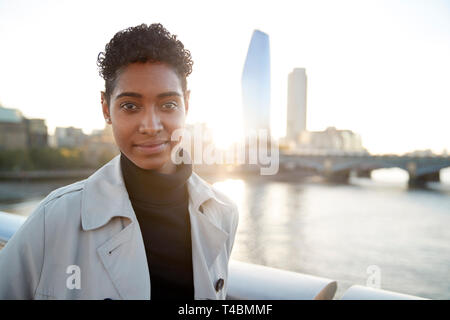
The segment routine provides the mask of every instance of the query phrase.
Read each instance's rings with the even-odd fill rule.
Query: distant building
[[[0,149],[26,149],[28,145],[27,128],[23,116],[19,110],[6,108],[0,106]]]
[[[357,134],[349,130],[339,130],[334,127],[330,127],[323,131],[305,131],[300,135],[298,149],[309,152],[321,151],[326,153],[341,152],[358,152],[367,153],[366,149],[363,147],[361,137]]]
[[[100,130],[95,130],[89,135],[85,136],[84,142],[82,146],[84,153],[86,162],[92,165],[96,165],[99,163],[105,163],[110,160],[116,155],[120,153],[120,151],[117,146],[115,142],[111,125],[106,125],[104,129]]]
[[[297,141],[301,133],[307,129],[306,122],[306,110],[307,82],[306,72],[304,68],[296,68],[288,75],[288,86],[287,109],[287,132],[286,136],[288,141]]]
[[[265,33],[258,30],[255,30],[252,36],[244,66],[242,77],[242,90],[244,131],[247,137],[251,131],[257,131],[261,129],[266,129],[270,134],[270,109],[271,89],[270,80],[271,76],[270,71],[270,51],[269,36]]]
[[[91,141],[94,140],[98,142],[106,143],[111,144],[115,144],[115,141],[112,129],[112,126],[108,125],[106,125],[104,129],[97,130],[93,130],[90,136],[89,137]]]
[[[85,143],[86,136],[80,128],[70,127],[56,127],[55,131],[56,147],[64,147],[71,148],[80,147]]]
[[[93,166],[97,166],[100,163],[105,163],[111,159],[120,152],[115,142],[111,126],[106,125],[104,129],[95,130],[89,135],[83,133],[82,129],[73,127],[57,127],[55,130],[55,134],[48,139],[52,148],[72,148],[81,149],[85,162]]]
[[[27,127],[28,145],[29,148],[40,148],[48,146],[48,132],[46,124],[44,119],[24,119]]]
[[[431,149],[427,149],[423,150],[417,150],[405,153],[404,156],[417,157],[430,157],[437,156],[436,152],[435,154]],[[443,153],[442,155],[445,156],[447,155]]]
[[[44,119],[26,119],[19,110],[6,108],[0,106],[0,149],[24,149],[36,147],[43,147],[47,146],[47,127]]]

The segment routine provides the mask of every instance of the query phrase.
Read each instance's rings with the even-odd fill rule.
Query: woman
[[[107,123],[112,125],[114,136],[121,153],[87,179],[56,190],[47,196],[0,252],[0,299],[224,299],[226,294],[229,260],[238,222],[238,213],[235,205],[194,173],[190,163],[174,164],[170,154],[176,150],[179,141],[172,141],[173,134],[184,127],[189,105],[186,77],[191,73],[192,65],[190,54],[179,40],[159,24],[148,25],[143,24],[117,33],[98,56],[98,65],[105,82],[105,91],[101,93],[102,110]]]

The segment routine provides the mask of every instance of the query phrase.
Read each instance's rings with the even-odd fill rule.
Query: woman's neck
[[[130,199],[145,202],[152,204],[168,204],[178,202],[186,198],[187,194],[186,182],[192,173],[192,165],[183,163],[179,165],[174,165],[172,173],[166,173],[155,170],[146,170],[139,167],[135,164],[122,153],[121,154],[120,162],[124,180]]]

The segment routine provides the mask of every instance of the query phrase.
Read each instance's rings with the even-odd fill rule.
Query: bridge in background
[[[425,157],[411,156],[379,155],[358,154],[314,155],[296,154],[280,153],[280,160],[279,169],[283,171],[294,171],[300,169],[305,169],[312,170],[331,181],[340,182],[345,182],[349,179],[351,172],[355,172],[359,177],[370,177],[371,171],[383,168],[399,168],[405,170],[409,176],[408,186],[413,187],[423,187],[428,182],[440,182],[440,170],[450,166],[450,157],[438,156]]]

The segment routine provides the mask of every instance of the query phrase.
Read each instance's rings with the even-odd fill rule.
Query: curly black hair
[[[177,39],[177,35],[171,35],[160,23],[155,23],[148,26],[143,24],[117,32],[111,40],[106,44],[104,52],[100,52],[97,58],[97,65],[99,69],[99,73],[105,81],[105,93],[108,104],[120,69],[132,63],[139,62],[164,62],[174,68],[182,83],[182,88],[185,93],[187,86],[187,77],[192,71],[193,62],[189,50],[185,49],[183,43]]]

